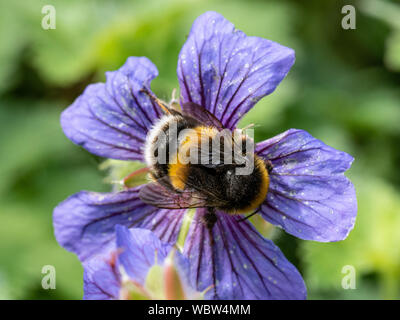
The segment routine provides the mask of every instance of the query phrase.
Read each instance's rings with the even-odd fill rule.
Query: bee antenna
[[[164,103],[159,99],[151,92],[146,88],[144,87],[139,91],[145,93],[148,97],[160,107],[166,114],[170,114],[171,112],[168,107],[167,107],[165,103]]]

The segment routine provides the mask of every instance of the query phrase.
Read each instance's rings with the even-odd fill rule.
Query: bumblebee
[[[145,92],[163,109],[164,114],[148,132],[144,148],[144,154],[152,182],[142,188],[139,195],[143,202],[156,207],[170,209],[195,208],[208,208],[203,220],[210,231],[217,220],[217,209],[232,214],[241,214],[251,212],[258,209],[266,197],[269,185],[269,172],[271,168],[260,158],[253,151],[249,154],[247,146],[252,144],[252,140],[244,134],[240,135],[239,143],[230,136],[226,136],[220,132],[230,131],[224,128],[220,121],[207,110],[201,106],[191,102],[182,104],[180,112],[175,108],[176,104],[167,104],[159,100],[146,90]],[[238,169],[243,168],[246,162],[252,164],[252,170],[246,174],[238,174]],[[239,158],[231,152],[239,148]],[[226,139],[234,146],[234,148],[227,148]],[[225,141],[214,147],[216,140]],[[198,161],[193,162],[193,154]],[[216,154],[216,161],[211,161]],[[181,135],[184,131],[189,133]]]

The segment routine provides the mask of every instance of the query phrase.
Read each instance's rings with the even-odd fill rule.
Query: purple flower
[[[304,131],[292,129],[256,145],[256,154],[272,164],[268,194],[259,213],[269,222],[300,238],[325,242],[344,240],[354,225],[357,209],[354,187],[344,174],[354,160],[350,155],[327,146]],[[227,128],[234,129],[241,118],[263,97],[271,93],[287,74],[295,59],[294,51],[269,40],[247,36],[216,12],[206,12],[195,21],[187,41],[180,52],[177,71],[180,84],[181,103],[193,102],[206,108]],[[185,239],[183,253],[189,260],[192,285],[200,292],[213,285],[204,297],[211,299],[305,299],[306,291],[301,275],[270,240],[263,238],[247,220],[238,222],[244,217],[217,211],[218,219],[210,234],[202,221],[206,209],[197,209]],[[119,70],[107,73],[107,82],[90,85],[80,97],[62,114],[61,123],[67,137],[96,155],[116,159],[144,161],[143,148],[147,132],[161,118],[161,110],[141,89],[150,89],[150,83],[157,75],[157,68],[146,58],[131,57]],[[84,263],[114,241],[114,227],[118,224],[131,228],[146,228],[151,230],[164,242],[173,243],[177,241],[187,209],[171,210],[155,208],[142,202],[139,197],[141,186],[116,193],[98,193],[83,191],[70,197],[54,210],[54,226],[57,241],[67,249],[77,254]]]
[[[84,299],[94,299],[98,300],[113,299],[183,299],[189,297],[201,297],[189,286],[189,267],[187,259],[178,252],[174,250],[171,244],[163,243],[150,231],[145,229],[129,229],[118,224],[115,229],[116,238],[113,243],[104,248],[102,252],[94,256],[84,263]]]

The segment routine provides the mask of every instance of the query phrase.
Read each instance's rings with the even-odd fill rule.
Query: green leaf
[[[400,30],[397,31],[392,33],[388,39],[387,38],[386,47],[385,62],[389,69],[395,71],[400,71]]]

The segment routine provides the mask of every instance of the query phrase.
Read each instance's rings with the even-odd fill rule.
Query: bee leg
[[[265,163],[266,168],[269,174],[270,173],[271,173],[274,167],[273,166],[271,161],[270,160],[266,160],[264,161]]]
[[[261,209],[261,207],[258,208],[258,209],[249,215],[237,221],[240,222],[244,221],[248,219],[259,212]]]
[[[211,231],[217,220],[217,216],[215,213],[215,209],[210,207],[208,208],[207,209],[206,213],[203,217],[203,222],[207,228],[208,229]]]
[[[214,226],[217,221],[217,216],[215,213],[215,209],[211,207],[208,207],[206,212],[204,216],[202,218],[203,222],[207,228],[210,240],[210,245],[212,246],[214,245],[214,241],[212,233],[212,230]]]

